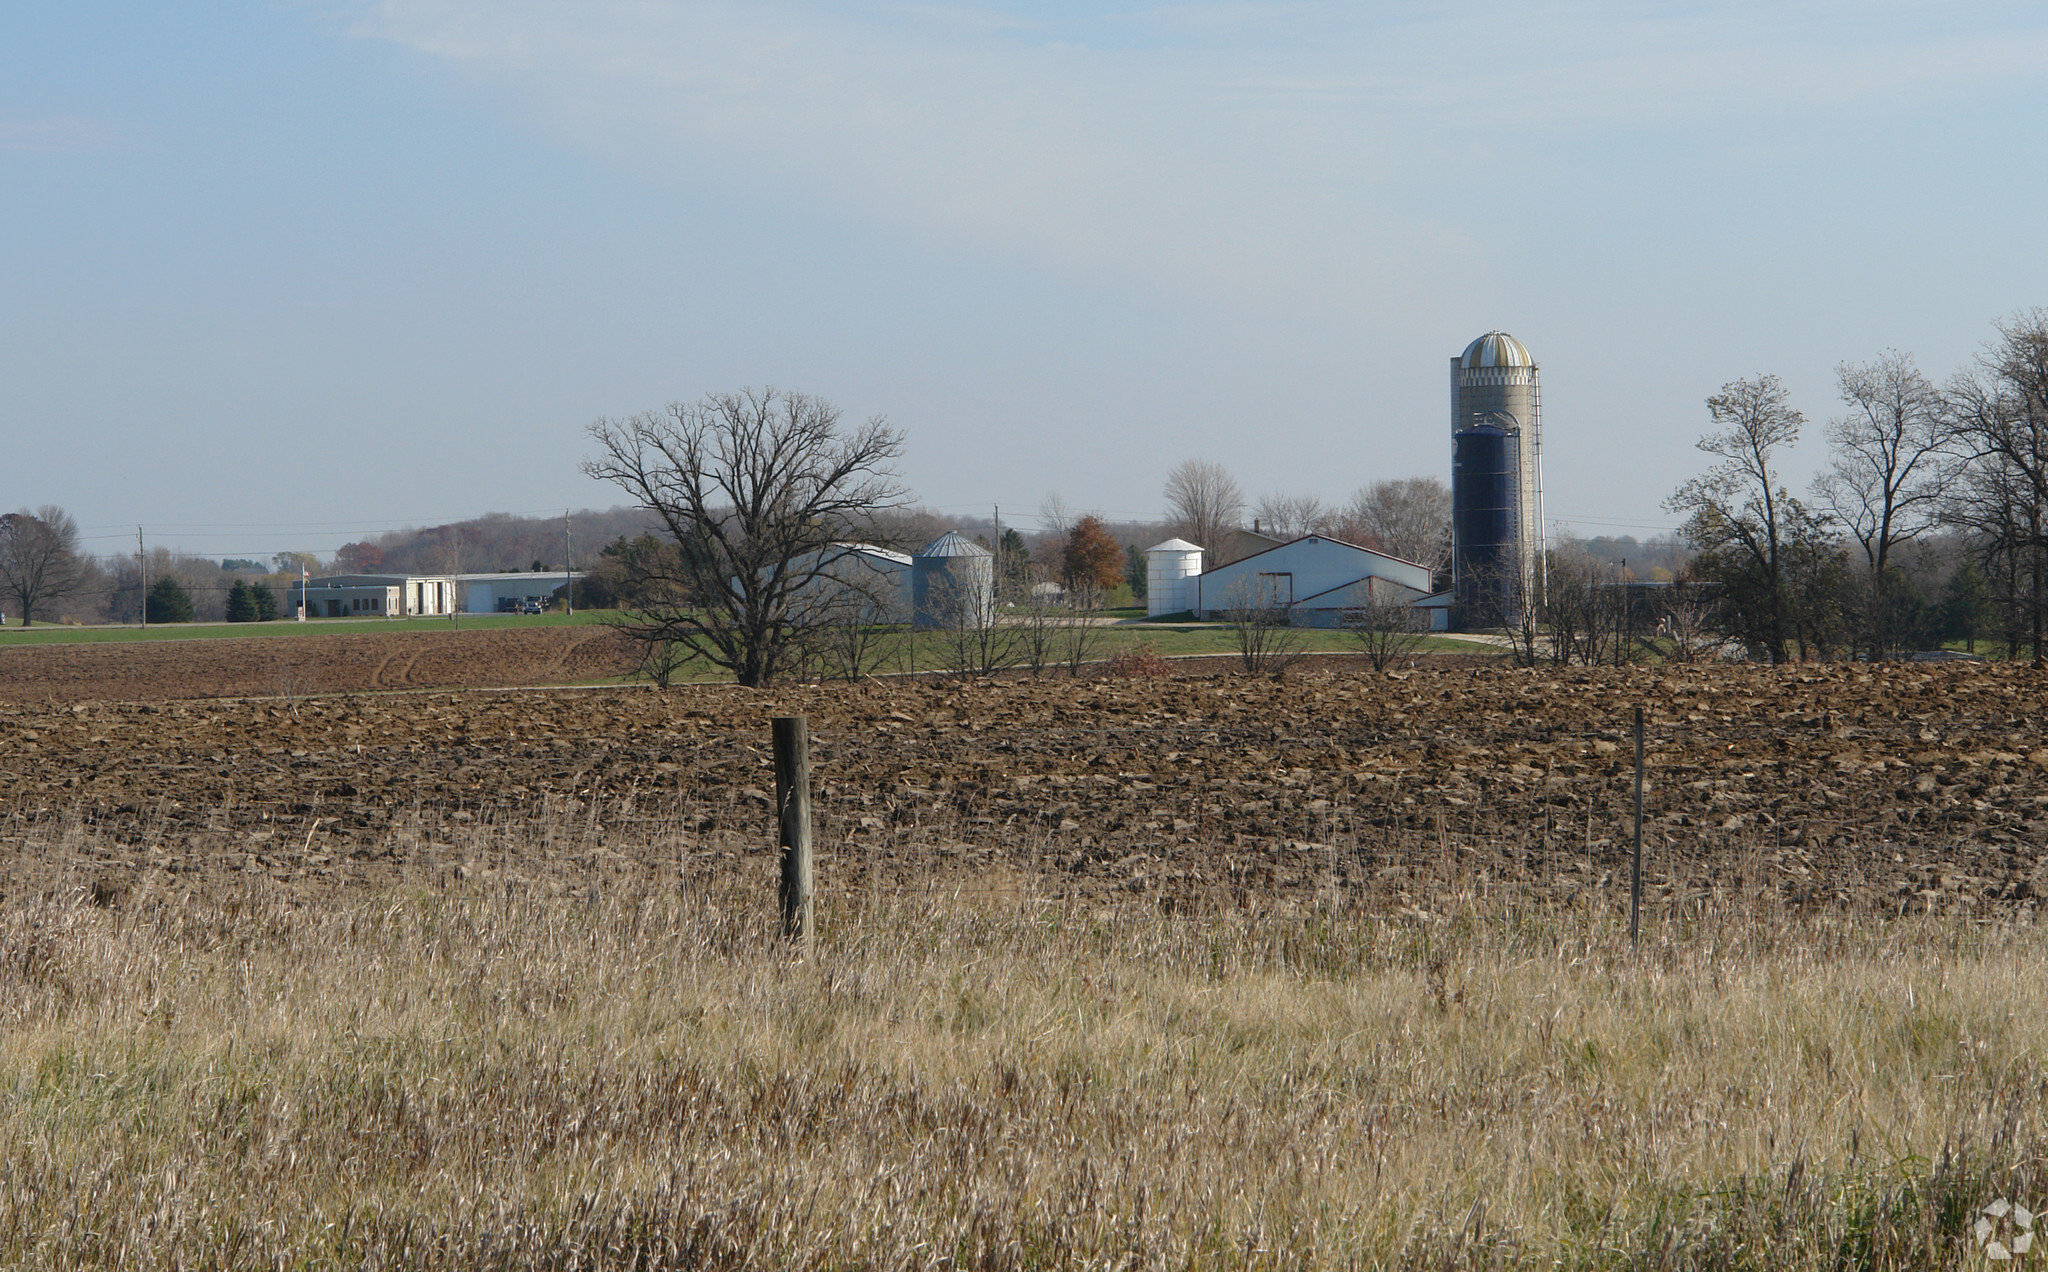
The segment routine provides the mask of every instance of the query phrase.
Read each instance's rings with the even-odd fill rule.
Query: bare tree
[[[1378,481],[1358,489],[1338,519],[1337,534],[1349,541],[1427,566],[1440,573],[1448,568],[1451,545],[1451,491],[1441,480],[1431,476]]]
[[[1106,631],[1096,620],[1092,612],[1100,608],[1101,598],[1099,592],[1084,585],[1067,593],[1065,607],[1057,617],[1057,635],[1061,660],[1071,676],[1079,676],[1084,665],[1101,651]]]
[[[1541,604],[1533,588],[1526,587],[1518,560],[1511,554],[1500,554],[1487,561],[1473,561],[1458,580],[1459,595],[1453,621],[1466,629],[1495,629],[1506,637],[1513,662],[1522,666],[1534,666],[1549,646],[1542,625]]]
[[[1304,654],[1301,631],[1292,627],[1288,608],[1269,587],[1250,578],[1236,584],[1228,595],[1224,613],[1246,673],[1281,675]]]
[[[1576,660],[1590,666],[1604,661],[1610,627],[1602,598],[1603,585],[1609,582],[1603,565],[1581,549],[1567,547],[1553,550],[1549,555],[1543,610],[1547,623],[1552,661],[1566,665]]]
[[[1839,395],[1850,411],[1830,421],[1826,434],[1832,451],[1829,469],[1815,481],[1818,500],[1862,547],[1866,572],[1863,643],[1873,659],[1897,651],[1899,634],[1891,602],[1895,548],[1928,532],[1934,525],[1952,467],[1953,434],[1947,426],[1940,395],[1907,355],[1889,350],[1869,365],[1838,364]]]
[[[772,388],[718,394],[625,419],[596,421],[588,430],[601,452],[582,466],[588,475],[620,485],[657,518],[676,551],[656,555],[643,568],[661,575],[644,580],[649,603],[618,621],[619,628],[644,644],[679,642],[695,657],[729,670],[743,686],[765,686],[778,679],[818,611],[803,600],[853,552],[850,545],[877,511],[900,505],[904,493],[889,465],[902,454],[902,435],[879,418],[842,433],[839,410],[821,398]]]
[[[931,580],[919,612],[927,630],[937,642],[944,669],[962,676],[988,676],[1017,664],[1024,630],[1013,624],[999,622],[990,611],[988,596],[974,579],[941,578]]]
[[[1213,568],[1223,547],[1223,537],[1242,525],[1246,504],[1240,486],[1223,466],[1211,461],[1191,459],[1181,462],[1168,472],[1163,492],[1168,520],[1174,533],[1205,549],[1204,568]]]
[[[38,607],[46,606],[76,590],[87,576],[86,564],[78,553],[79,533],[75,520],[58,506],[44,505],[32,513],[26,509],[0,516],[0,594],[11,598],[21,614],[22,626],[30,626]]]
[[[1686,663],[1718,656],[1728,643],[1721,634],[1717,603],[1712,588],[1693,577],[1688,565],[1680,571],[1660,598],[1656,636],[1662,639],[1664,656],[1667,661]]]
[[[1065,616],[1068,611],[1066,590],[1051,580],[1049,570],[1043,566],[1034,566],[1026,574],[1027,582],[1016,599],[1012,622],[1015,632],[1016,660],[1036,677],[1058,659],[1058,648]]]
[[[2048,386],[2048,309],[2025,310],[1997,326],[1999,338],[1978,356],[1976,367],[1955,377],[1944,396],[1949,420],[1968,456],[1965,480],[1957,484],[1956,518],[1984,542],[2012,611],[2024,607],[2035,667],[2048,666],[2048,554]]]
[[[1633,575],[1618,564],[1600,559],[1576,545],[1550,551],[1542,607],[1551,659],[1558,664],[1580,663],[1589,666],[1604,664],[1625,665],[1647,653],[1655,630],[1655,616],[1640,610]]]
[[[843,559],[828,578],[823,578],[803,597],[797,662],[825,677],[857,682],[876,672],[889,654],[892,639],[907,619],[902,602],[900,580],[873,566],[863,557]]]
[[[1254,510],[1255,522],[1264,533],[1281,540],[1291,540],[1308,535],[1327,532],[1332,517],[1319,498],[1313,495],[1266,494],[1260,498]]]
[[[1353,605],[1342,610],[1343,626],[1368,659],[1375,671],[1385,671],[1389,665],[1418,651],[1428,640],[1426,619],[1406,592],[1376,580],[1368,579],[1354,586]]]
[[[2048,503],[2020,465],[1997,453],[1974,455],[1950,489],[1944,507],[1944,518],[1964,532],[1971,552],[1981,563],[1992,600],[1999,610],[2009,659],[2031,640],[2035,651],[2041,648],[2040,606],[2044,528],[2048,528]]]
[[[1058,538],[1065,538],[1074,521],[1074,515],[1059,492],[1048,492],[1042,499],[1038,510],[1041,533]]]
[[[1778,451],[1797,442],[1805,416],[1789,404],[1789,395],[1777,375],[1731,381],[1706,402],[1716,430],[1703,435],[1696,448],[1721,460],[1705,473],[1686,481],[1664,506],[1687,517],[1683,534],[1705,556],[1726,558],[1725,562],[1701,562],[1704,570],[1720,564],[1752,574],[1756,585],[1746,595],[1755,642],[1772,664],[1787,660],[1794,616],[1786,578],[1786,549],[1793,533],[1808,515],[1784,487],[1776,466]]]

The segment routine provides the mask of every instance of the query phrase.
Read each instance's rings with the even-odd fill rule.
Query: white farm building
[[[487,614],[501,612],[507,602],[522,604],[531,599],[545,606],[556,592],[576,578],[582,577],[581,572],[556,570],[544,572],[533,571],[459,574],[454,577],[460,589],[462,613]]]
[[[1407,602],[1426,615],[1429,630],[1443,630],[1449,611],[1423,603],[1431,600],[1432,573],[1430,567],[1322,535],[1308,535],[1204,572],[1199,572],[1200,547],[1175,538],[1148,550],[1148,612],[1153,616],[1188,611],[1200,619],[1220,619],[1241,607],[1284,610],[1294,626],[1336,627],[1343,624],[1346,612],[1389,601]]]
[[[328,618],[438,616],[454,613],[457,605],[457,578],[451,575],[416,576],[399,574],[331,575],[290,585],[285,602],[286,615],[295,615],[303,604],[307,616]]]

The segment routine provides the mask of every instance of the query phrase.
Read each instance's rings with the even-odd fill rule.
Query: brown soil
[[[822,892],[842,905],[865,889],[955,888],[1187,908],[1296,906],[1436,913],[1500,896],[1620,901],[1627,878],[1633,707],[1644,704],[1649,742],[1646,848],[1652,906],[1691,911],[1737,893],[1796,908],[2032,910],[2048,887],[2048,681],[2022,668],[1918,666],[1561,671],[1452,663],[1389,676],[1321,668],[1278,681],[1211,672],[1141,680],[902,681],[757,692],[724,687],[354,695],[295,700],[0,705],[0,890],[87,885],[111,901],[137,888],[260,888],[295,895],[463,879],[581,889],[624,875],[700,880],[709,872],[754,871],[772,905],[771,716],[804,713],[811,721]]]
[[[357,632],[329,634],[0,647],[0,702],[56,703],[273,696],[431,687],[496,687],[596,680],[626,674],[634,665],[626,643],[602,626],[435,632]]]

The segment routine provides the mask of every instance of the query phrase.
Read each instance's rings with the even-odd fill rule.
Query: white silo
[[[1201,573],[1202,548],[1179,538],[1173,538],[1147,549],[1147,617],[1154,617],[1186,611],[1190,608],[1187,580]]]

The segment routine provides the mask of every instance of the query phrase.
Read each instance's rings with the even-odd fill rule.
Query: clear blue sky
[[[63,504],[103,551],[120,550],[140,521],[153,540],[216,556],[318,549],[404,525],[619,501],[577,472],[587,422],[743,384],[797,386],[906,428],[914,491],[942,510],[1033,509],[1047,492],[1118,518],[1156,515],[1165,469],[1191,455],[1226,463],[1250,491],[1314,492],[1334,502],[1373,478],[1448,472],[1447,358],[1493,326],[1523,338],[1543,365],[1550,516],[1585,533],[1648,533],[1671,524],[1660,500],[1697,466],[1704,397],[1735,376],[1781,373],[1814,423],[1790,473],[1802,487],[1820,462],[1836,364],[1899,347],[1940,378],[1971,357],[1998,318],[2048,301],[2048,9],[2023,3],[986,3],[524,3],[519,0],[142,4],[78,2],[0,7],[0,505]]]

